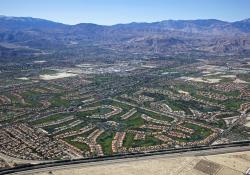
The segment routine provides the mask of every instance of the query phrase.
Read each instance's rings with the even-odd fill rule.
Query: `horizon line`
[[[60,24],[72,26],[82,24],[91,24],[103,26],[109,26],[120,25],[136,23],[138,24],[143,23],[147,23],[147,24],[160,22],[167,21],[189,21],[206,20],[215,20],[223,22],[232,23],[240,21],[242,21],[250,19],[250,17],[245,18],[240,20],[230,21],[220,19],[216,18],[205,18],[187,19],[166,19],[162,20],[148,21],[133,21],[124,23],[106,24],[100,24],[92,22],[82,22],[73,24],[69,24],[67,23],[61,22],[51,19],[42,18],[38,17],[26,16],[14,16],[4,15],[0,14],[0,17],[13,18],[28,18],[42,20],[48,21]]]

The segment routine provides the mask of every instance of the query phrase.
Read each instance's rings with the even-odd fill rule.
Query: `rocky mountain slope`
[[[0,57],[4,57],[10,54],[12,49],[17,50],[22,50],[22,54],[25,52],[33,54],[35,50],[41,52],[49,50],[58,51],[63,48],[76,47],[80,48],[89,45],[97,45],[102,48],[131,53],[143,53],[169,55],[188,53],[192,52],[210,54],[229,55],[236,54],[246,54],[250,53],[250,19],[234,22],[227,22],[214,19],[202,20],[167,20],[159,22],[149,23],[138,23],[120,24],[109,26],[105,26],[93,24],[85,23],[74,25],[67,25],[46,20],[27,17],[12,17],[0,16]],[[11,44],[11,48],[5,46]]]

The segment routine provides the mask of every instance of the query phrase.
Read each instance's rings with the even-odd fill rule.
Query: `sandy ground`
[[[204,77],[208,76],[212,76],[216,75],[225,74],[222,72],[218,72],[210,73],[212,72],[206,73],[206,71],[205,71],[201,73],[203,73],[205,72],[205,75],[203,75]]]
[[[246,121],[245,126],[250,127],[250,116],[246,118]]]
[[[38,63],[39,64],[48,62],[44,60],[36,60],[38,61],[33,61],[33,63]]]
[[[57,170],[50,173],[49,172],[39,173],[33,175],[47,175],[51,174],[58,175],[243,175],[250,167],[250,151],[246,151],[248,152],[233,153],[196,157],[188,157],[166,158],[159,158],[144,160],[139,160],[128,162],[122,162],[110,164],[106,164],[91,166],[82,167],[70,169],[62,170]]]
[[[0,159],[1,159],[5,160],[8,164],[13,165],[15,163],[23,164],[28,163],[36,164],[43,163],[52,162],[50,161],[40,161],[30,160],[26,160],[15,158],[5,155],[1,153],[0,154]]]
[[[189,92],[181,90],[178,90],[178,92],[184,94],[189,95]]]
[[[249,83],[245,81],[240,79],[236,79],[235,81],[234,79],[234,83]]]
[[[16,79],[20,80],[29,80],[29,78],[25,77],[21,77]]]
[[[223,75],[219,77],[226,78],[236,78],[236,75]]]
[[[51,80],[63,78],[77,76],[77,74],[65,72],[61,72],[61,73],[52,74],[48,74],[40,75],[40,79],[45,80]]]
[[[250,127],[250,121],[249,121],[247,122],[246,122],[245,126]]]
[[[212,79],[207,79],[200,77],[181,77],[182,79],[196,82],[212,83],[218,83],[222,80],[220,79],[214,79],[210,78]]]
[[[210,83],[218,83],[222,80],[220,79],[207,79],[207,82]]]

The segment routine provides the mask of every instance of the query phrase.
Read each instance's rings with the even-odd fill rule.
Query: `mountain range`
[[[210,55],[250,55],[250,19],[233,22],[228,22],[214,19],[184,20],[166,20],[158,22],[148,23],[138,23],[120,24],[108,26],[87,23],[83,23],[75,25],[69,25],[46,20],[28,17],[16,17],[0,16],[0,58],[6,58],[20,57],[59,52],[64,49],[74,48],[73,49],[79,48],[83,49],[89,46],[97,47],[109,51],[135,54],[166,55],[175,55],[188,53]]]

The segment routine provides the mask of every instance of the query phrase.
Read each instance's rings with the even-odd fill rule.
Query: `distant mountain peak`
[[[228,54],[242,51],[250,53],[250,19],[234,22],[228,22],[215,19],[180,20],[166,20],[158,22],[134,22],[127,24],[120,24],[108,26],[101,25],[90,23],[82,23],[74,25],[69,25],[58,23],[52,21],[29,17],[11,17],[2,15],[0,18],[0,42],[5,43],[9,43],[26,46],[31,48],[42,49],[61,48],[68,47],[72,41],[79,43],[87,44],[91,43],[105,46],[115,50],[128,50],[132,52],[147,52],[152,53],[152,51],[166,54],[187,52],[191,50],[196,51],[215,52]]]
[[[244,22],[250,22],[250,18],[246,18],[248,19],[241,20]]]
[[[0,18],[6,20],[17,20],[21,21],[36,20],[41,20],[43,19],[28,17],[20,17],[8,16],[0,15]]]

